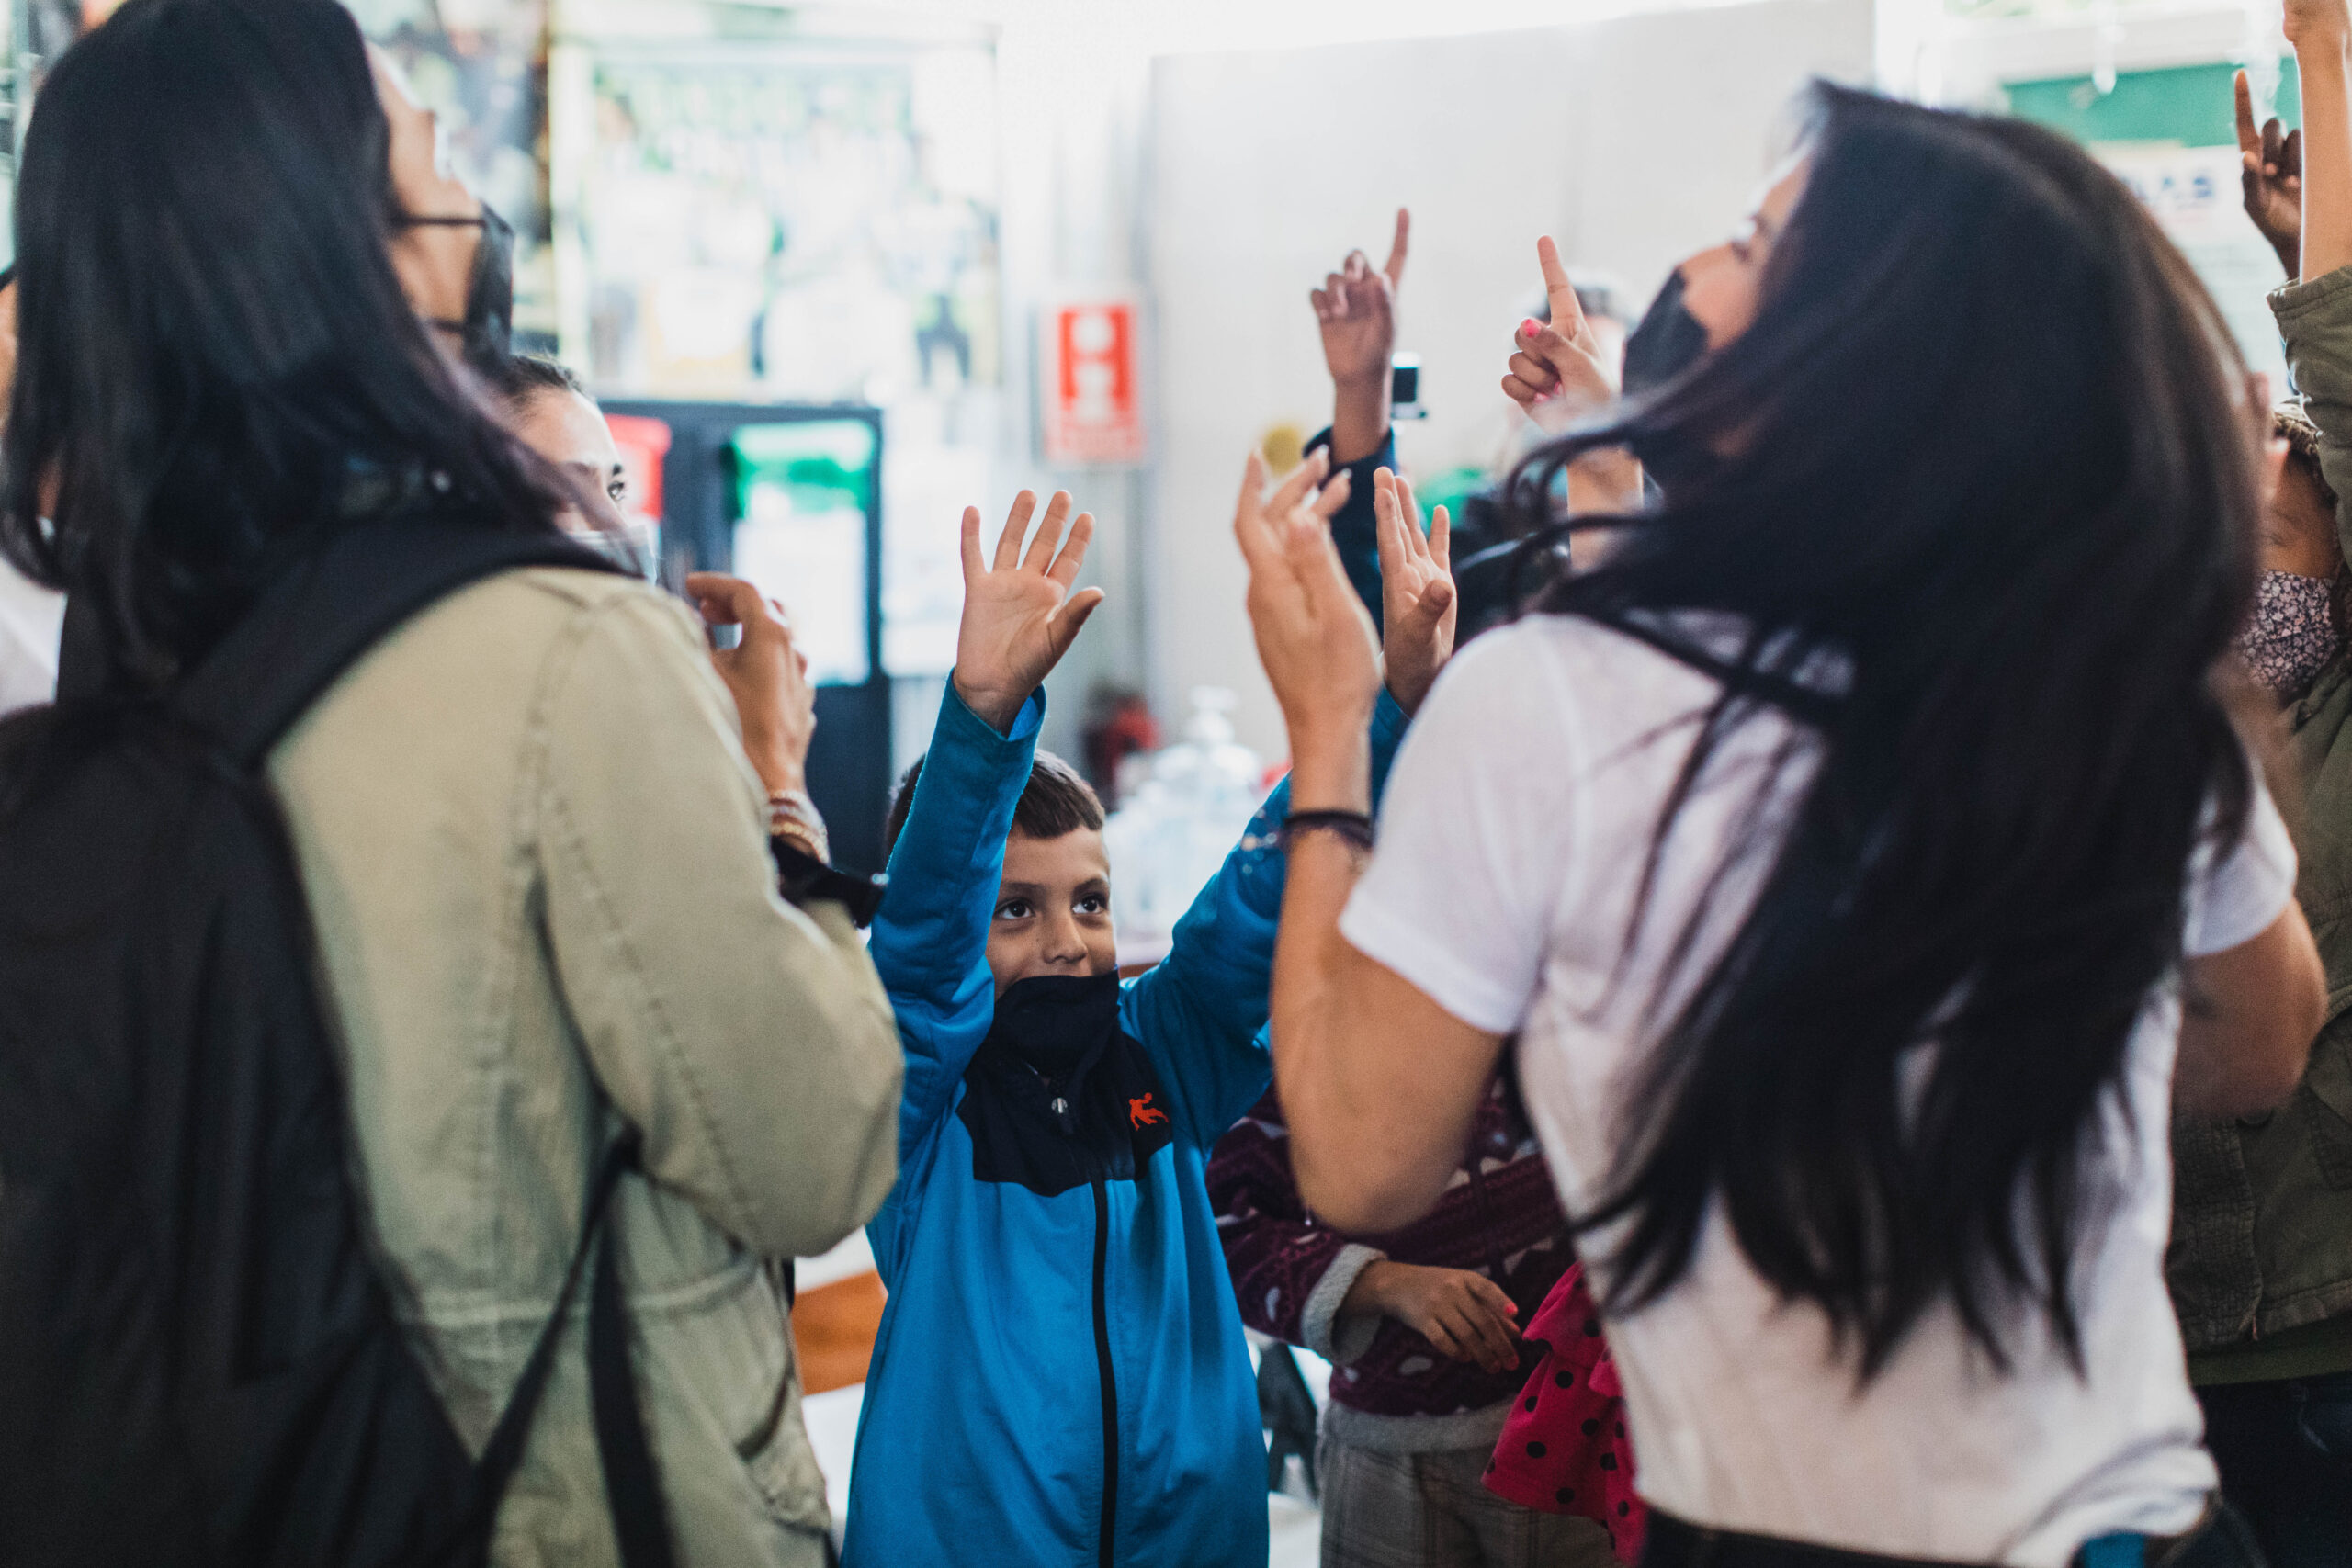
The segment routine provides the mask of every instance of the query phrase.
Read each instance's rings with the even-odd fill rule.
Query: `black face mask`
[[[1623,392],[1630,397],[1653,389],[1675,378],[1703,356],[1708,347],[1704,327],[1683,307],[1683,279],[1678,268],[1670,274],[1626,343],[1623,370]]]
[[[1039,976],[1014,982],[998,999],[987,1044],[1005,1051],[1049,1080],[1074,1084],[1082,1079],[1115,1032],[1119,983],[1115,972],[1098,976]]]
[[[1683,306],[1683,279],[1678,268],[1668,277],[1627,341],[1623,384],[1629,398],[1663,387],[1685,374],[1708,354],[1706,330]],[[1644,465],[1645,492],[1672,484],[1677,476],[1691,471],[1685,460],[1690,455],[1679,445],[1653,437],[1634,442],[1633,449]]]
[[[510,224],[484,201],[479,218],[397,217],[394,223],[403,227],[475,227],[481,230],[462,320],[433,319],[430,325],[459,335],[463,361],[479,370],[494,370],[511,357],[514,234]]]
[[[972,1136],[975,1179],[1020,1185],[1046,1197],[1097,1180],[1132,1180],[1153,1153],[1171,1140],[1170,1111],[1148,1056],[1118,1025],[1120,983],[1115,972],[1094,976],[1038,976],[1014,983],[998,998],[991,1030],[967,1069],[958,1114]]]

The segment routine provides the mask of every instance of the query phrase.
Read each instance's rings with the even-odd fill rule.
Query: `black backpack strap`
[[[601,1240],[591,1297],[588,1329],[589,1374],[594,1429],[620,1560],[625,1568],[671,1568],[673,1559],[664,1503],[637,1396],[629,1341],[629,1325],[619,1280],[616,1232],[608,1224]]]
[[[445,595],[497,572],[529,566],[557,566],[611,571],[618,569],[557,533],[499,530],[460,514],[435,513],[397,516],[345,525],[306,557],[284,569],[209,655],[179,682],[175,703],[181,714],[214,738],[236,765],[251,770],[320,694],[385,635]]]
[[[480,1562],[499,1506],[521,1460],[537,1408],[552,1370],[563,1325],[594,1252],[610,1258],[609,1247],[599,1248],[598,1240],[610,1235],[606,1220],[621,1176],[639,1164],[639,1138],[635,1129],[628,1129],[606,1149],[594,1173],[583,1210],[581,1235],[555,1303],[502,1415],[475,1465],[469,1507],[453,1535],[454,1546],[435,1560],[447,1562]],[[612,1507],[627,1568],[661,1568],[668,1562],[666,1535],[662,1557],[649,1562],[628,1555],[628,1537],[622,1524],[618,1494],[615,1494]],[[597,1303],[592,1301],[590,1327],[592,1394],[602,1404],[595,1360]],[[640,1427],[639,1440],[645,1469],[643,1485],[655,1485]],[[605,1418],[601,1408],[597,1411],[598,1442],[603,1448]],[[622,1355],[628,1354],[625,1332],[619,1342]],[[630,1416],[637,1416],[632,1383]]]

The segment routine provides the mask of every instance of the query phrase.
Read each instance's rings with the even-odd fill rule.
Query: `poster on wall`
[[[636,396],[875,406],[884,411],[882,659],[890,676],[942,675],[952,666],[961,593],[957,533],[961,508],[985,492],[1001,412],[1002,363],[995,55],[984,42],[871,43],[840,39],[761,39],[718,49],[690,42],[589,43],[559,58],[557,167],[566,270],[566,344],[601,389]],[[738,546],[781,536],[781,524],[738,536]]]
[[[467,185],[505,218],[516,231],[514,322],[522,347],[552,348],[556,323],[549,234],[545,137],[547,19],[544,0],[345,0],[365,35],[396,60],[419,98],[437,116],[451,164]],[[122,0],[22,0],[29,93],[35,98],[48,65],[78,38],[105,22]]]
[[[512,225],[516,234],[514,323],[518,348],[552,350],[557,324],[548,211],[546,126],[547,11],[544,0],[345,0],[367,36],[397,62],[421,101],[435,112],[451,164],[461,179]]]
[[[807,402],[854,401],[887,406],[910,393],[944,397],[1000,381],[993,56],[982,50],[864,51],[838,46],[766,44],[737,51],[599,51],[593,66],[594,142],[581,175],[581,250],[585,263],[589,369],[600,384],[647,396],[752,396]]]

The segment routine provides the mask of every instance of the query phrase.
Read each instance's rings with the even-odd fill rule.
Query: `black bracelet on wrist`
[[[1289,813],[1278,831],[1278,841],[1286,852],[1298,834],[1314,831],[1328,831],[1336,834],[1359,852],[1370,853],[1374,842],[1374,820],[1369,814],[1350,810],[1310,810]]]
[[[783,836],[770,838],[771,854],[778,871],[779,887],[786,900],[797,905],[819,899],[840,902],[859,929],[869,925],[888,887],[886,876],[863,876],[835,869]]]

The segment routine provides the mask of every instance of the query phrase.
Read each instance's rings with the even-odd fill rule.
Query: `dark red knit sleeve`
[[[1343,1238],[1314,1225],[1306,1216],[1293,1178],[1287,1126],[1271,1089],[1216,1145],[1205,1172],[1208,1193],[1243,1321],[1252,1328],[1292,1344],[1306,1344],[1303,1315],[1311,1294],[1346,1246]]]

